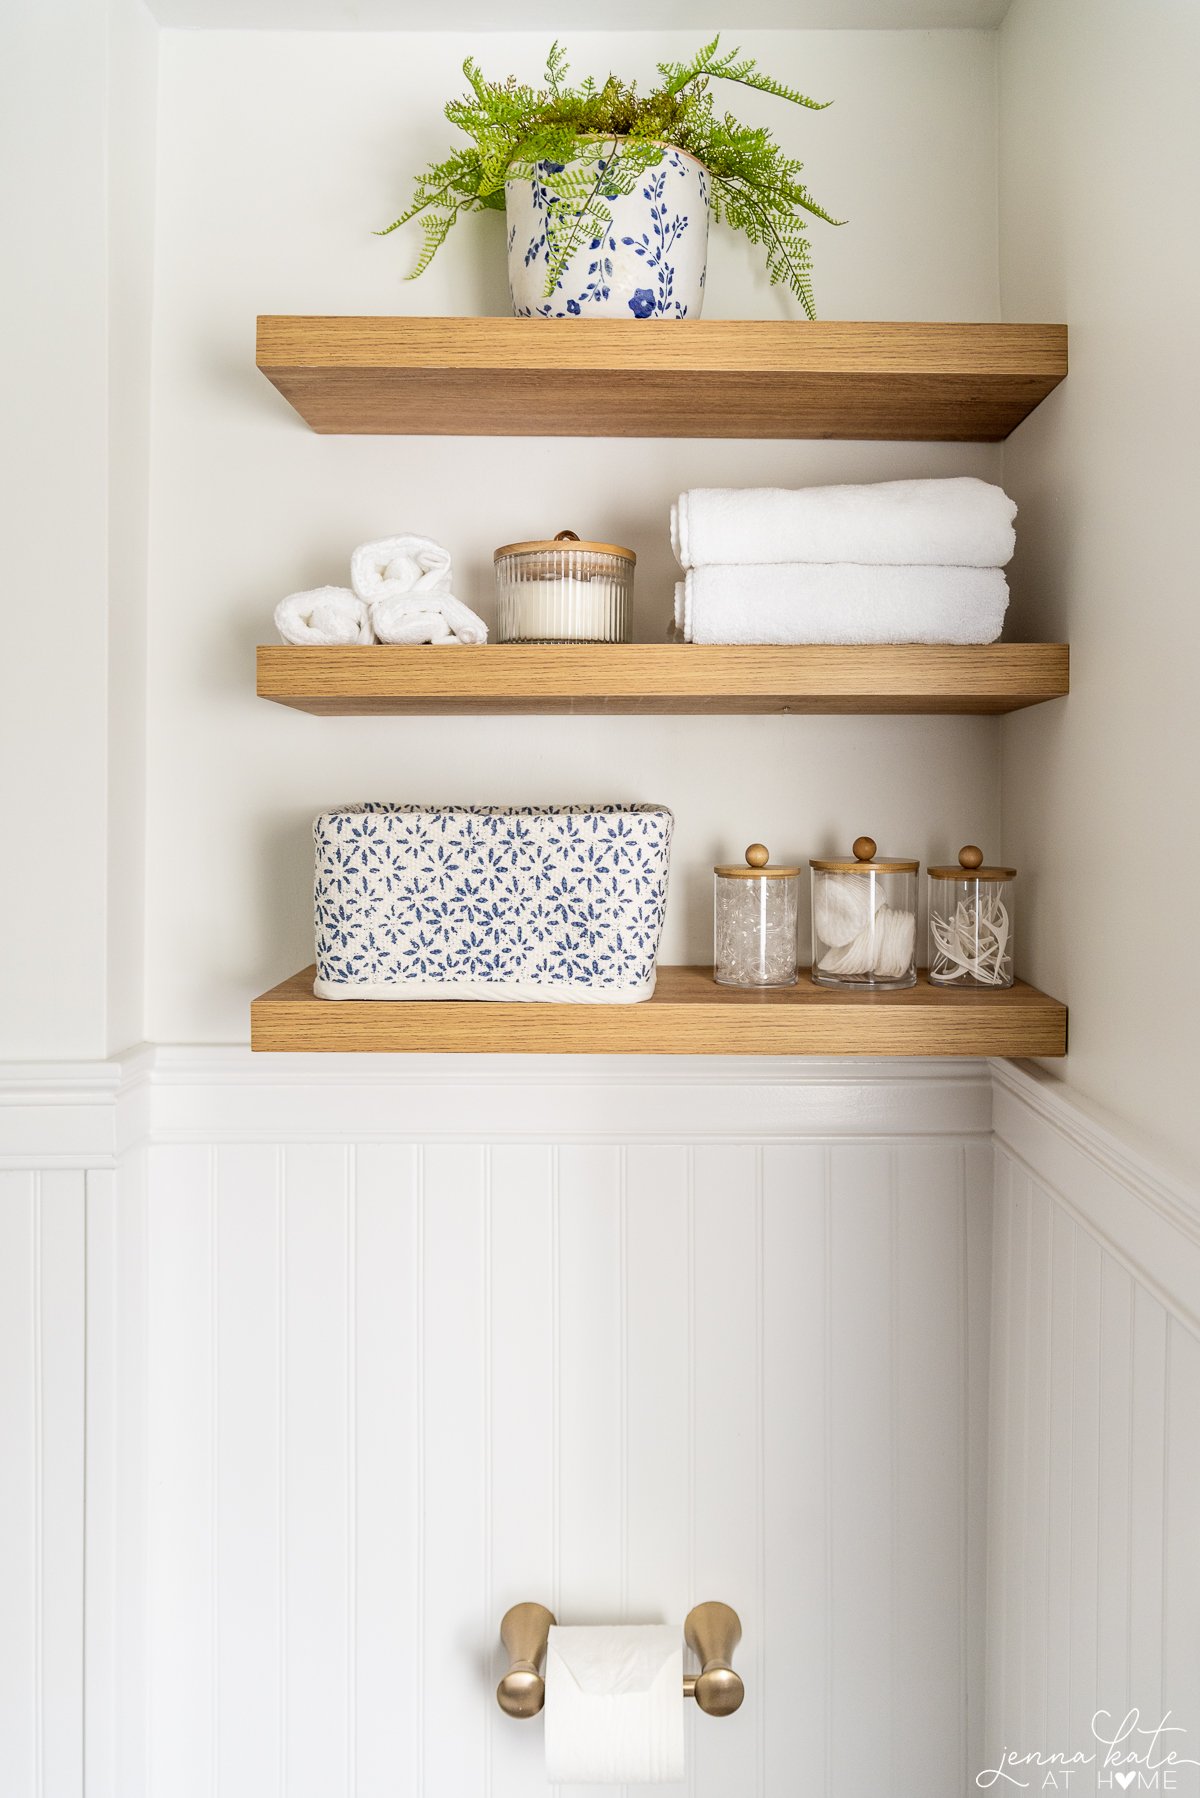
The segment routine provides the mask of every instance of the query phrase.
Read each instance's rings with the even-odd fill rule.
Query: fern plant
[[[488,80],[470,57],[463,65],[470,92],[446,105],[445,117],[471,141],[417,176],[410,205],[380,236],[419,218],[424,242],[410,279],[423,273],[461,215],[481,210],[504,210],[506,181],[532,177],[540,163],[554,164],[558,202],[549,209],[546,296],[551,295],[569,259],[583,242],[603,237],[611,223],[610,201],[633,190],[641,174],[660,160],[663,146],[675,146],[704,164],[710,177],[711,212],[762,248],[770,281],[789,287],[810,319],[815,317],[807,227],[810,218],[841,224],[815,201],[801,181],[802,163],[787,156],[765,128],[743,125],[728,112],[718,112],[712,83],[725,82],[765,92],[799,107],[820,110],[825,106],[762,72],[752,58],[721,49],[717,36],[686,63],[658,63],[659,82],[646,94],[611,73],[601,85],[591,77],[571,86],[565,52],[557,42],[550,48],[542,87]]]

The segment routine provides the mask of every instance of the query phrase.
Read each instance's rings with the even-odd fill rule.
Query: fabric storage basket
[[[665,907],[673,817],[668,809],[651,805],[535,807],[442,807],[375,803],[334,810],[315,820],[316,997],[333,999],[396,1000],[517,1000],[584,1003],[629,1003],[650,998]]]

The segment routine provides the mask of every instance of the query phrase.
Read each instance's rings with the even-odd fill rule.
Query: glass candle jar
[[[715,981],[738,987],[781,987],[795,984],[797,977],[797,944],[799,867],[769,866],[769,851],[761,844],[751,844],[746,851],[746,865],[714,867],[714,903]]]
[[[917,977],[915,957],[918,861],[904,858],[877,858],[875,841],[862,836],[853,843],[853,860],[810,860],[812,896],[812,978],[816,984],[842,988],[886,990],[913,986]]]
[[[497,636],[501,643],[597,642],[621,643],[630,641],[635,552],[615,545],[580,540],[573,532],[563,531],[555,539],[512,544],[497,549],[494,557],[498,599]]]
[[[929,867],[929,977],[932,984],[977,987],[1011,987],[1014,979],[1014,893],[1015,869],[983,866],[982,850],[971,844],[960,849],[957,866]]]

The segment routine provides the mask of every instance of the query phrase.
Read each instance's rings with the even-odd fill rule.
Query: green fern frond
[[[602,242],[612,223],[610,201],[631,191],[642,174],[660,161],[663,145],[674,145],[702,162],[710,172],[712,212],[761,248],[770,280],[789,287],[809,317],[813,316],[810,254],[804,231],[809,217],[834,225],[841,223],[814,200],[800,178],[804,165],[787,156],[765,128],[742,125],[730,112],[717,115],[710,85],[718,80],[744,86],[815,111],[824,105],[768,75],[737,49],[722,54],[718,35],[686,62],[658,64],[659,83],[645,95],[612,73],[600,84],[591,75],[570,87],[567,54],[556,40],[547,54],[543,87],[488,80],[472,57],[463,63],[468,92],[445,106],[445,116],[470,142],[417,176],[409,208],[377,235],[387,235],[413,221],[421,223],[422,242],[413,277],[424,271],[464,212],[503,209],[506,182],[532,178],[540,163],[554,168],[554,194],[547,208],[547,294],[551,294],[569,261],[584,244]]]
[[[551,93],[557,98],[569,72],[569,65],[564,48],[555,40],[548,53],[545,70],[546,84]]]

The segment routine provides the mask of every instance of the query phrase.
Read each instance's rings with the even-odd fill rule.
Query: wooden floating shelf
[[[251,1047],[260,1052],[355,1052],[889,1056],[1060,1057],[1066,1053],[1067,1012],[1061,1003],[1023,983],[989,993],[932,988],[922,972],[914,989],[878,994],[835,991],[814,986],[804,971],[796,987],[759,992],[715,985],[710,968],[661,966],[653,999],[627,1006],[445,1001],[328,1001],[313,997],[314,967],[306,968],[251,1003]]]
[[[1065,325],[804,321],[675,321],[299,316],[258,318],[257,365],[315,431],[325,433],[997,441],[1007,436],[1067,374],[1067,334]]]
[[[637,645],[515,645],[330,648],[259,646],[257,653],[258,696],[317,715],[438,714],[1005,713],[1067,694],[1070,656],[1065,644],[999,644],[983,646],[733,646]]]

